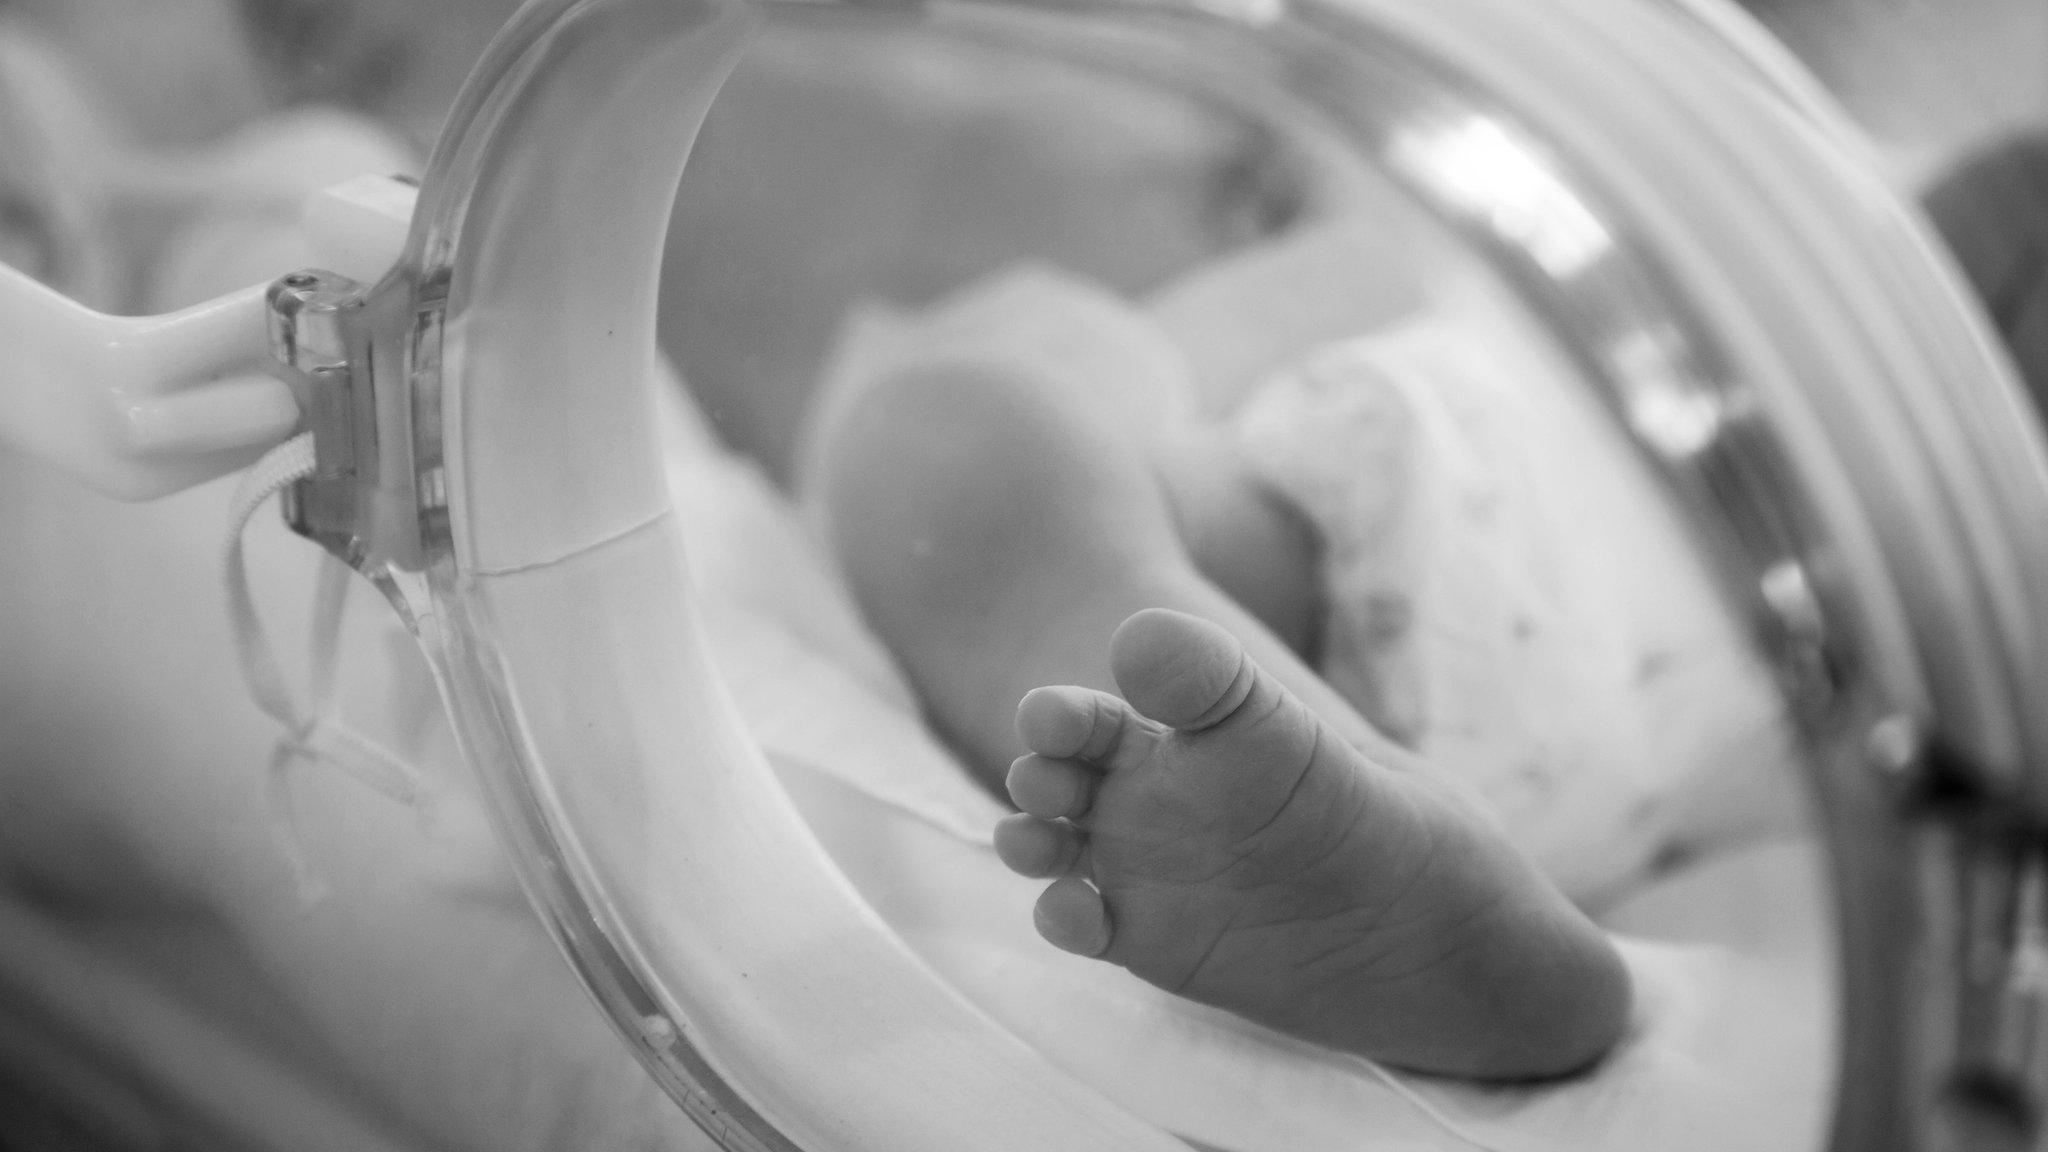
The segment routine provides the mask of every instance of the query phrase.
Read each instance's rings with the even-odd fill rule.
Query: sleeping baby
[[[1313,1041],[1413,1070],[1482,1078],[1552,1077],[1588,1066],[1618,1041],[1629,1019],[1630,978],[1610,942],[1580,908],[1691,843],[1669,809],[1688,806],[1713,832],[1713,803],[1671,804],[1683,791],[1656,693],[1715,691],[1734,700],[1759,748],[1711,750],[1771,760],[1775,714],[1732,648],[1703,657],[1698,637],[1657,630],[1651,607],[1684,592],[1680,540],[1638,541],[1628,558],[1546,546],[1552,504],[1621,485],[1538,483],[1500,433],[1545,437],[1539,410],[1428,323],[1316,343],[1213,412],[1167,332],[1107,291],[1047,268],[1020,268],[911,317],[871,307],[852,323],[811,427],[804,490],[864,614],[901,662],[931,721],[981,779],[1021,809],[996,828],[996,851],[1015,872],[1052,881],[1035,908],[1038,932],[1057,947],[1117,964],[1160,987]],[[1570,507],[1571,514],[1643,516],[1640,509]],[[1731,731],[1725,703],[1700,730]]]

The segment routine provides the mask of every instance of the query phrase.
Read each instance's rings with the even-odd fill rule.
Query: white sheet
[[[1058,952],[1035,937],[1029,912],[1039,884],[1013,876],[994,857],[988,833],[1004,808],[974,785],[920,724],[911,695],[801,532],[795,512],[752,466],[722,453],[676,412],[670,474],[718,657],[745,718],[828,850],[886,920],[930,964],[1000,1022],[1137,1113],[1204,1146],[1241,1152],[1440,1149],[1780,1152],[1819,1145],[1829,1096],[1827,963],[1819,934],[1795,930],[1821,915],[1809,849],[1769,844],[1637,893],[1621,910],[1636,923],[1683,932],[1688,904],[1731,872],[1791,903],[1779,931],[1736,950],[1706,938],[1683,944],[1623,940],[1639,996],[1629,1038],[1594,1072],[1534,1088],[1479,1086],[1392,1073],[1361,1059],[1316,1048],[1156,990],[1117,968]]]

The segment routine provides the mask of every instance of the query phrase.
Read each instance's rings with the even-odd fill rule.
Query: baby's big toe
[[[1163,609],[1148,609],[1130,616],[1111,638],[1111,669],[1126,699],[1142,715],[1181,731],[1197,731],[1221,721],[1242,705],[1258,681],[1257,671],[1237,638],[1221,626],[1184,613]]]

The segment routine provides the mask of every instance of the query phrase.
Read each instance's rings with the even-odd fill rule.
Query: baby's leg
[[[1121,964],[1155,985],[1306,1038],[1416,1070],[1480,1077],[1532,1077],[1572,1072],[1602,1055],[1619,1037],[1629,1013],[1629,978],[1610,942],[1496,832],[1409,775],[1387,771],[1347,742],[1253,661],[1230,632],[1182,613],[1151,610],[1134,616],[1115,633],[1111,658],[1124,698],[1080,687],[1042,688],[1025,697],[1017,726],[1034,753],[1015,762],[1009,790],[1024,812],[998,825],[997,850],[1015,871],[1056,880],[1037,905],[1039,931],[1058,947]]]
[[[1030,689],[1053,682],[1112,689],[1107,639],[1122,620],[1144,607],[1169,606],[1219,622],[1241,637],[1257,659],[1354,742],[1407,757],[1378,734],[1256,619],[1198,571],[1180,534],[1186,515],[1166,496],[1153,461],[1107,409],[1074,389],[1006,364],[953,360],[898,371],[858,385],[863,391],[820,436],[815,486],[829,542],[868,620],[901,660],[936,726],[959,747],[989,787],[999,789],[1009,762],[1025,750],[1014,729],[1014,705]]]

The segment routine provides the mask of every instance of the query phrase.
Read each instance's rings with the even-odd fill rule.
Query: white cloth
[[[1673,511],[1656,495],[1650,476],[1582,393],[1504,331],[1458,316],[1429,316],[1378,333],[1324,344],[1265,378],[1228,419],[1256,474],[1300,508],[1319,532],[1328,609],[1319,670],[1333,686],[1439,766],[1471,783],[1501,813],[1503,826],[1576,899],[1598,902],[1642,880],[1663,860],[1772,823],[1762,812],[1732,830],[1720,809],[1702,814],[1694,796],[1718,777],[1741,776],[1764,808],[1798,775],[1791,734],[1768,673],[1751,653]]]
[[[1720,946],[1623,942],[1639,990],[1635,1023],[1623,1045],[1596,1071],[1549,1086],[1500,1088],[1408,1076],[1295,1040],[1161,991],[1112,966],[1058,952],[1035,936],[1030,912],[1041,883],[1015,877],[995,857],[988,834],[1004,808],[977,787],[921,724],[911,695],[858,622],[826,563],[796,529],[797,515],[752,465],[707,448],[709,439],[684,429],[672,438],[671,479],[717,657],[742,715],[829,852],[880,914],[925,960],[995,1019],[1133,1111],[1206,1147],[1241,1152],[1428,1150],[1780,1152],[1818,1145],[1828,1103],[1826,966],[1818,956],[1735,952]],[[1772,856],[1772,869],[1803,878],[1816,864],[1808,854]]]

